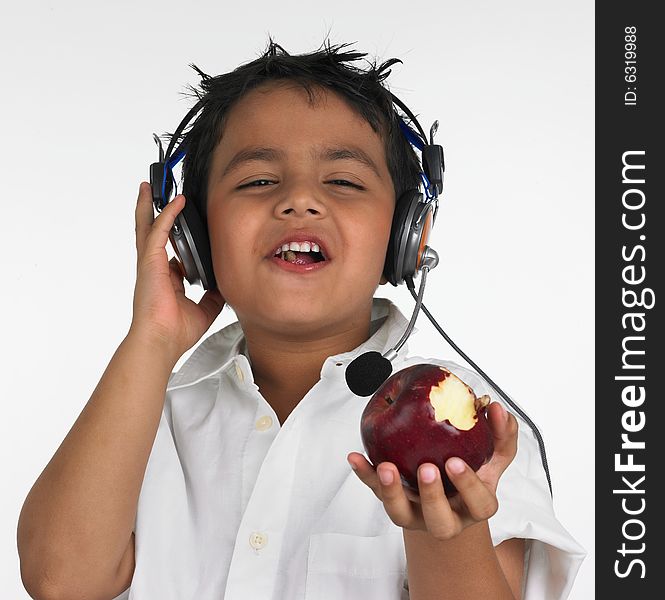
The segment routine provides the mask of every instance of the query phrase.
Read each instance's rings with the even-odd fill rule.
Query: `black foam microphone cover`
[[[345,373],[346,382],[350,390],[355,394],[363,397],[372,395],[392,373],[392,363],[379,352],[373,351],[362,354],[353,360],[347,367]]]

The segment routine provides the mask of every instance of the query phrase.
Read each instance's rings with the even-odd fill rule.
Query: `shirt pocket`
[[[310,535],[305,599],[310,600],[394,600],[406,600],[410,597],[405,587],[406,575],[406,561],[402,533],[397,532],[370,537],[336,533],[324,533]]]

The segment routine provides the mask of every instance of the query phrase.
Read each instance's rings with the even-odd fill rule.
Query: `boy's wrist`
[[[151,355],[151,359],[155,361],[156,366],[160,366],[171,371],[183,353],[179,349],[175,348],[173,343],[156,333],[138,329],[131,326],[122,343],[134,350]]]

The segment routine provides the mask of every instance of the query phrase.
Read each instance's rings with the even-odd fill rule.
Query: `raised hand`
[[[198,304],[185,296],[184,275],[180,263],[175,257],[169,262],[166,249],[169,233],[177,216],[185,204],[184,195],[178,195],[154,218],[151,190],[149,182],[141,182],[135,215],[136,222],[137,277],[134,293],[132,323],[129,332],[143,336],[158,344],[164,344],[173,354],[176,360],[188,349],[196,343],[207,330],[223,308],[225,301],[218,290],[207,290]]]

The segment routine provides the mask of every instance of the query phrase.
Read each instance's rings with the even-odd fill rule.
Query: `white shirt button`
[[[250,536],[249,540],[250,546],[256,550],[259,550],[265,547],[267,543],[267,535],[263,533],[259,532],[253,532]]]
[[[264,415],[257,420],[255,424],[255,428],[259,431],[265,431],[271,428],[273,423],[273,419],[268,415]]]
[[[240,382],[244,382],[244,377],[243,373],[241,369],[237,363],[235,363],[235,368],[237,376],[240,381]]]

